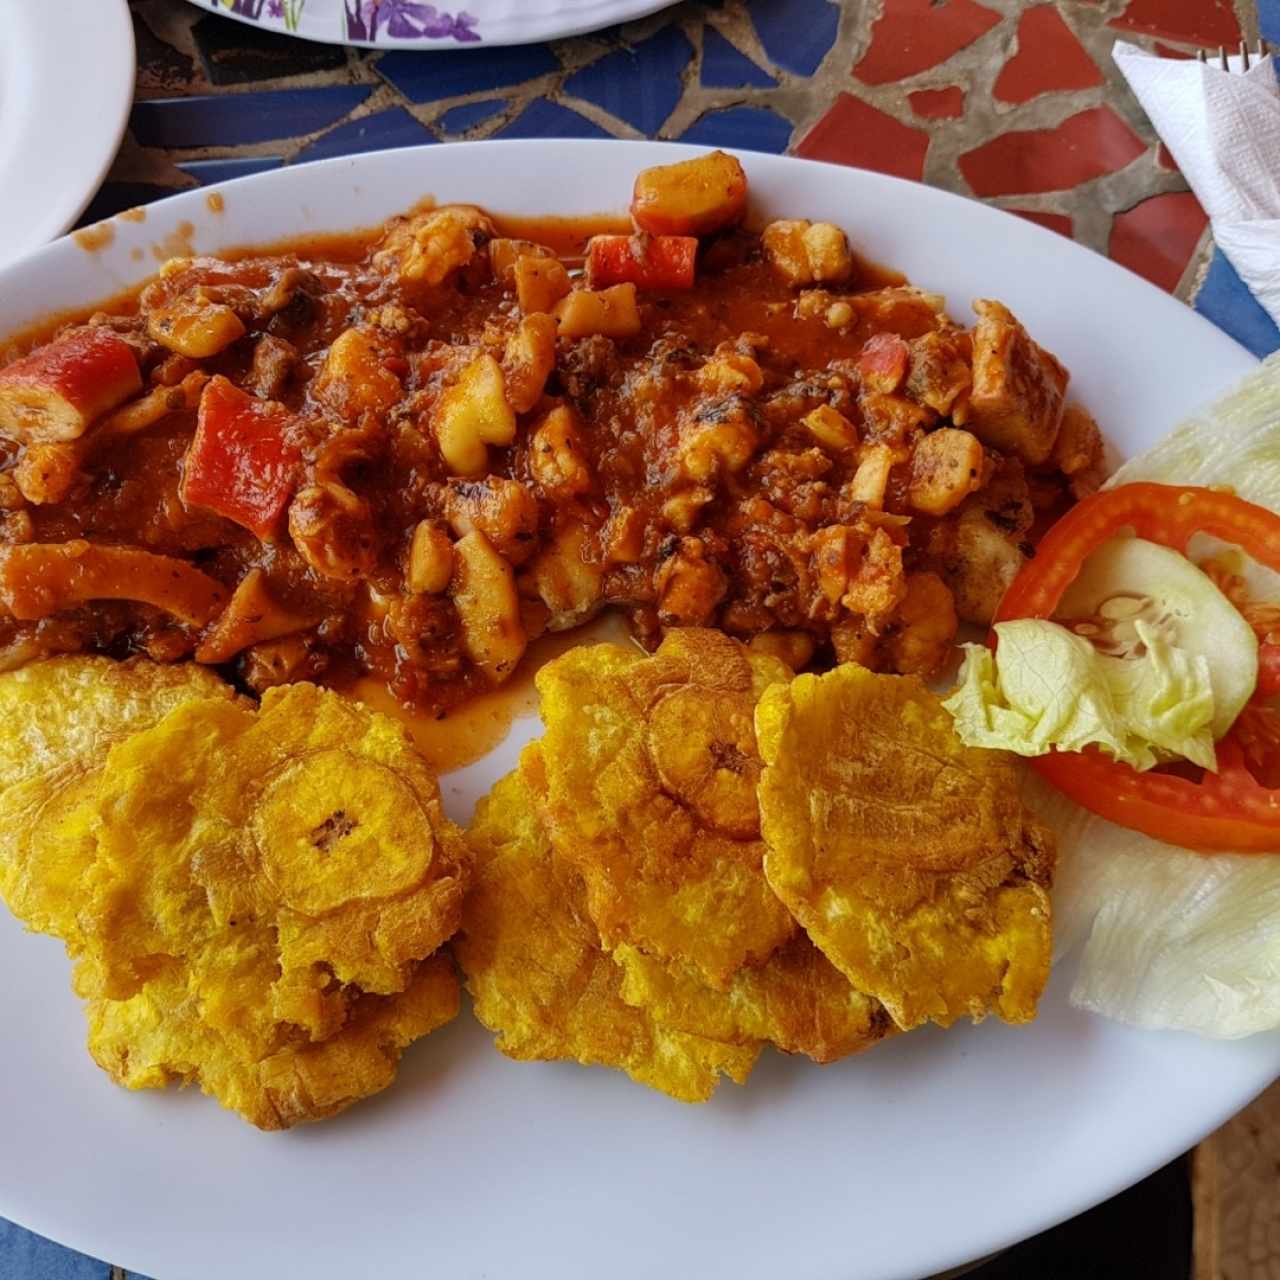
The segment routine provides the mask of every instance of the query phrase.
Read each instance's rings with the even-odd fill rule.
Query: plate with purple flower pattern
[[[0,1],[0,207],[0,266],[61,234],[74,222],[98,188],[119,147],[131,105],[135,72],[135,46],[126,0],[63,0],[55,5],[32,0]]]
[[[528,43],[573,35],[647,15],[670,5],[674,0],[440,0],[439,4],[418,0],[190,0],[198,6],[269,30],[291,34],[313,41],[369,47],[429,50]]]

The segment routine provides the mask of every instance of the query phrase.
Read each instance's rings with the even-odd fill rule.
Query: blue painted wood
[[[135,138],[142,146],[164,148],[235,145],[291,138],[324,129],[341,119],[367,98],[373,89],[366,85],[343,85],[314,88],[153,99],[135,104],[129,125]]]

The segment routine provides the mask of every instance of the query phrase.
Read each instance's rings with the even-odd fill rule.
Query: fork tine
[[[1260,37],[1258,41],[1257,55],[1259,60],[1264,59],[1269,56],[1270,50],[1267,40]]]
[[[1199,62],[1203,64],[1207,64],[1207,56],[1206,52],[1202,47],[1196,51],[1196,57]]]
[[[1229,58],[1225,46],[1220,46],[1219,51],[1219,56],[1221,69],[1225,72],[1230,72]]]
[[[1250,56],[1247,41],[1241,40],[1240,44],[1241,72],[1248,72],[1250,65]]]

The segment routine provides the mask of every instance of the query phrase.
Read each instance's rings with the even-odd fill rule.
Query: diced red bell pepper
[[[106,325],[75,329],[0,370],[0,434],[29,444],[75,440],[85,433],[94,421],[142,390],[142,378],[133,348]]]
[[[879,333],[870,338],[859,353],[858,368],[865,386],[870,390],[890,395],[901,385],[907,374],[910,352],[908,345],[900,336],[890,333]]]
[[[294,490],[301,459],[298,448],[287,439],[286,430],[291,415],[280,406],[251,397],[220,375],[208,382],[199,403],[196,432],[185,460],[180,496],[187,505],[208,509],[250,530],[260,539],[266,540],[275,530]]]
[[[586,260],[588,279],[593,289],[630,282],[640,288],[662,290],[687,289],[693,287],[698,240],[689,236],[648,236],[596,235],[589,241]]]

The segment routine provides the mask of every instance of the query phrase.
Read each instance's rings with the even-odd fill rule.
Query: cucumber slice
[[[1250,626],[1212,580],[1186,557],[1170,548],[1136,537],[1116,537],[1092,553],[1065,594],[1055,617],[1072,622],[1074,629],[1088,635],[1101,651],[1125,657],[1126,647],[1135,637],[1132,621],[1137,618],[1164,629],[1170,640],[1186,653],[1207,658],[1214,697],[1213,737],[1216,741],[1225,734],[1256,689],[1258,670],[1258,641]]]

